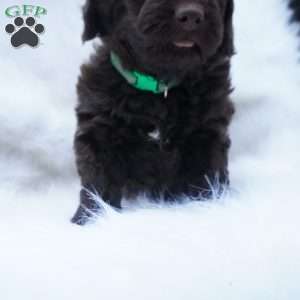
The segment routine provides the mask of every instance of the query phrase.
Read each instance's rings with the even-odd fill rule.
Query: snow
[[[80,39],[82,28],[79,0],[31,1],[30,3],[45,6],[49,14],[40,21],[46,26],[46,33],[41,36],[42,45],[36,49],[25,47],[13,50],[4,29],[9,20],[5,16],[1,17],[0,52],[0,125],[0,296],[4,300],[117,299],[165,299],[295,300],[300,298],[300,228],[298,188],[299,184],[300,150],[299,128],[300,120],[300,74],[298,41],[295,36],[296,28],[287,25],[289,17],[285,2],[280,0],[237,0],[235,23],[238,55],[234,58],[233,71],[235,90],[233,97],[238,109],[231,130],[233,142],[230,165],[234,194],[212,203],[190,203],[174,206],[148,204],[144,201],[120,214],[110,209],[96,224],[82,228],[71,224],[69,220],[78,203],[79,182],[75,171],[72,143],[75,127],[74,108],[76,99],[75,86],[80,64],[87,59],[93,44],[82,45]],[[0,11],[11,5],[11,1],[5,0],[0,2]]]

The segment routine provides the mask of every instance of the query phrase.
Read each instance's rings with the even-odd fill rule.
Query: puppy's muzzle
[[[185,4],[181,3],[176,9],[175,14],[176,21],[180,28],[181,28],[185,31],[193,31],[198,29],[203,21],[205,16],[203,7],[199,4],[195,4],[191,3]]]

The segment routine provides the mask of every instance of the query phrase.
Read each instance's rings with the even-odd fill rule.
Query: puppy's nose
[[[196,30],[204,19],[204,11],[202,6],[198,4],[182,4],[181,6],[180,4],[176,10],[175,15],[177,22],[183,29],[187,31],[191,31]]]

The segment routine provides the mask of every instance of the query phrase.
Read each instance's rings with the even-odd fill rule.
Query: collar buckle
[[[159,93],[159,92],[158,88],[159,84],[157,80],[151,76],[147,75],[134,71],[133,74],[135,75],[136,79],[136,81],[134,85],[136,88],[145,91],[150,91],[154,93]]]

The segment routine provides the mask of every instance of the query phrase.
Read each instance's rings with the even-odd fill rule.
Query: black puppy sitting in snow
[[[72,221],[83,225],[94,212],[98,212],[101,208],[90,196],[88,191],[97,192],[104,201],[116,208],[121,208],[121,199],[134,197],[142,193],[154,199],[176,200],[183,196],[197,197],[202,198],[211,196],[211,184],[217,179],[223,186],[228,184],[227,156],[230,143],[228,135],[228,128],[234,109],[229,97],[231,91],[230,74],[230,59],[234,52],[232,20],[233,8],[233,0],[88,0],[84,10],[85,30],[83,36],[84,41],[100,36],[104,44],[99,47],[89,64],[83,66],[78,86],[79,101],[77,109],[78,127],[75,139],[75,146],[77,165],[83,188],[80,195],[80,205]]]

